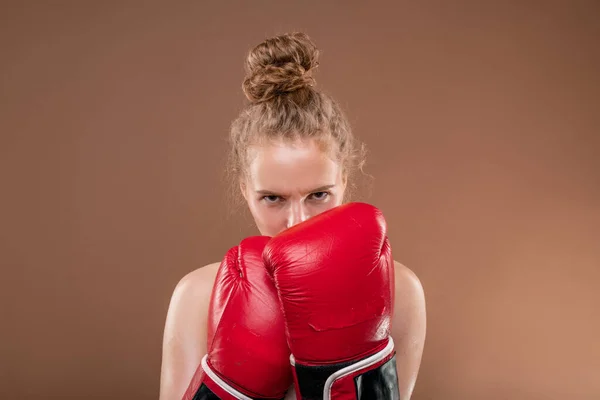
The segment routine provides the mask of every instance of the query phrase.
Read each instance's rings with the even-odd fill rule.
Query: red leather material
[[[270,237],[255,236],[245,239],[237,246],[229,250],[219,268],[212,293],[208,325],[208,354],[207,363],[212,371],[228,385],[250,397],[269,398],[283,398],[287,390],[292,385],[292,376],[289,360],[290,353],[286,341],[283,316],[274,284],[264,265],[262,252]]]
[[[393,311],[394,293],[394,268],[391,250],[387,237],[387,226],[382,214],[376,207],[363,203],[350,203],[327,211],[281,233],[269,242],[264,251],[265,264],[274,278],[285,315],[289,346],[297,362],[306,365],[330,364],[361,359],[378,351],[387,344]]]

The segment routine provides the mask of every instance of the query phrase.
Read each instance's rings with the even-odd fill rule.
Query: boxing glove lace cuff
[[[369,393],[390,393],[385,398],[397,398],[397,376],[395,366],[395,353],[393,340],[390,336],[386,347],[372,355],[356,362],[346,362],[333,365],[321,366],[308,366],[296,361],[294,357],[290,355],[290,360],[294,370],[302,399],[311,399],[321,398],[327,400],[332,398],[332,393],[336,394],[341,390],[346,393],[349,389],[359,397],[362,391],[361,386],[370,386]],[[371,382],[363,385],[369,378]],[[367,374],[372,376],[367,378]]]

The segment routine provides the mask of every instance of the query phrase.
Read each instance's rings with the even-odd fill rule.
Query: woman
[[[363,155],[352,134],[348,121],[335,101],[315,88],[311,73],[318,64],[318,50],[305,34],[295,33],[273,37],[260,44],[249,53],[246,66],[248,73],[242,87],[250,103],[232,124],[230,167],[236,187],[241,193],[261,234],[267,236],[274,236],[286,229],[325,211],[341,205],[348,196],[348,185],[363,162]],[[182,278],[174,291],[168,312],[164,335],[160,399],[165,400],[180,399],[206,350],[208,308],[215,278],[220,262],[216,262],[194,271]],[[413,391],[421,361],[425,337],[426,325],[424,293],[419,280],[411,270],[395,261],[395,297],[391,336],[395,344],[399,387],[401,399],[409,399]],[[294,398],[291,389],[289,398]]]

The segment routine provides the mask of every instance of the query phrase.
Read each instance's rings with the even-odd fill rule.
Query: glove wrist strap
[[[399,394],[394,345],[391,336],[385,348],[369,357],[356,361],[352,361],[329,365],[305,365],[295,360],[293,356],[290,357],[294,372],[294,376],[297,386],[297,395],[303,400],[321,399],[328,400],[342,393],[347,396],[355,396],[343,398],[399,400]]]

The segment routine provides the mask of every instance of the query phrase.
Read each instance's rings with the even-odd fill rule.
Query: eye
[[[272,195],[267,195],[262,197],[262,200],[270,204],[274,204],[281,200],[280,196]]]
[[[314,199],[319,201],[324,200],[328,197],[330,193],[325,191],[320,191],[322,192],[316,192],[311,194],[311,197]]]

